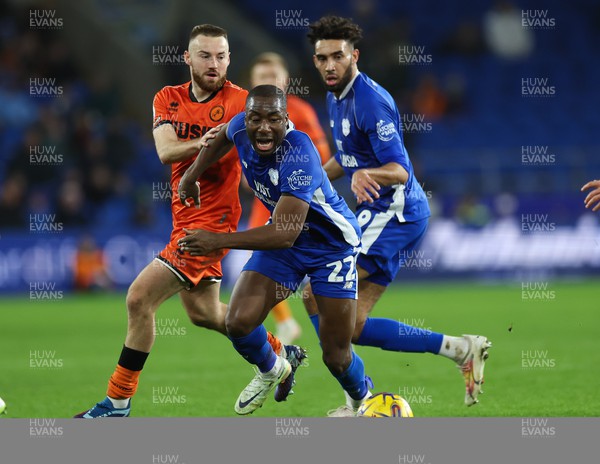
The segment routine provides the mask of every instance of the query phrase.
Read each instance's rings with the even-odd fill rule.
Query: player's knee
[[[216,330],[220,332],[224,332],[224,327],[225,323],[223,314],[216,310],[215,311],[211,311],[195,312],[188,315],[192,324],[201,327],[212,330]]]
[[[211,311],[208,305],[204,305],[198,302],[194,303],[196,304],[190,305],[186,304],[185,306],[189,318],[192,323],[197,326],[211,328],[209,327],[214,321],[214,316],[215,311]]]
[[[136,316],[141,315],[146,312],[151,312],[150,306],[146,300],[145,293],[136,289],[135,287],[131,286],[128,290],[126,298],[126,304],[129,314]]]
[[[238,312],[229,311],[226,316],[225,321],[226,329],[228,336],[233,337],[242,337],[247,335],[255,328],[249,319],[245,317]]]
[[[194,313],[190,314],[187,314],[190,320],[193,325],[201,327],[210,328],[211,325],[213,321],[204,314]]]
[[[323,361],[331,373],[335,376],[339,376],[344,373],[350,363],[351,359],[346,351],[336,350],[331,350],[329,351],[323,350]]]

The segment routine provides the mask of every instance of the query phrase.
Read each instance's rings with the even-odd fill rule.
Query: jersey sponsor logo
[[[356,159],[353,155],[348,155],[343,154],[341,155],[340,155],[342,167],[358,167],[358,163]]]
[[[383,141],[390,141],[397,132],[395,126],[393,122],[386,123],[382,120],[379,120],[376,125],[376,129],[377,133],[379,139]]]
[[[201,126],[198,124],[192,124],[185,122],[177,121],[173,121],[172,123],[176,131],[177,135],[179,139],[193,139],[198,138],[202,136],[208,132],[213,127],[207,126]]]
[[[255,187],[255,191],[263,195],[265,195],[269,197],[271,197],[269,188],[265,186],[261,183],[255,180],[254,181]]]
[[[350,123],[348,119],[347,118],[343,118],[342,121],[342,132],[344,136],[348,136],[350,132]]]
[[[289,186],[293,190],[297,190],[303,187],[310,186],[313,176],[305,174],[305,170],[300,169],[299,170],[293,171],[291,175],[287,178]]]
[[[270,168],[268,172],[269,177],[274,186],[278,185],[279,175],[278,171],[272,168]]]
[[[224,108],[222,105],[218,105],[211,108],[209,115],[211,120],[215,122],[217,122],[223,119],[225,112]]]

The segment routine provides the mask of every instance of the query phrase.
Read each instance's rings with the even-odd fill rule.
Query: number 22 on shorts
[[[328,282],[341,282],[354,280],[356,277],[355,269],[356,259],[356,255],[351,255],[353,256],[348,256],[342,260],[335,261],[326,265],[328,267],[334,268],[328,278]],[[339,275],[342,271],[345,271],[344,267],[347,267],[345,278]]]

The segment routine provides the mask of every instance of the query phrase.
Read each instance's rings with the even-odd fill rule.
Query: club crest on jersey
[[[297,190],[303,187],[310,186],[313,176],[305,174],[305,171],[301,169],[292,172],[292,174],[287,178],[289,186],[293,190]]]
[[[350,132],[350,123],[348,119],[347,118],[343,118],[342,121],[342,132],[344,136],[348,136]]]
[[[390,122],[386,124],[383,120],[379,120],[376,125],[376,129],[377,133],[379,139],[383,141],[390,141],[397,132],[393,122]]]
[[[215,122],[217,122],[223,119],[225,111],[224,112],[224,108],[222,105],[218,105],[211,108],[209,115],[211,120]]]
[[[269,177],[273,185],[278,185],[278,181],[279,175],[277,170],[272,168],[270,168],[268,172]]]
[[[179,104],[177,101],[174,101],[170,102],[168,109],[169,112],[177,112],[178,110]]]
[[[330,127],[333,128],[334,126],[334,121],[332,118],[330,121]]]

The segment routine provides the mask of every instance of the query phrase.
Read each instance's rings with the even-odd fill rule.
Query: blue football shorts
[[[370,274],[365,280],[387,287],[394,279],[402,264],[403,256],[410,256],[410,252],[416,249],[421,242],[426,232],[429,218],[425,218],[414,222],[400,222],[395,214],[391,212],[383,212],[367,209],[363,209],[356,215],[362,231],[362,248],[357,261],[358,265]]]
[[[268,250],[260,250],[254,251],[251,257],[244,267],[243,271],[254,271],[264,275],[286,288],[296,291],[306,276],[310,278],[313,294],[334,298],[344,298],[357,299],[357,282],[356,261],[360,248],[350,246],[339,249],[301,248],[295,246],[288,249]]]

